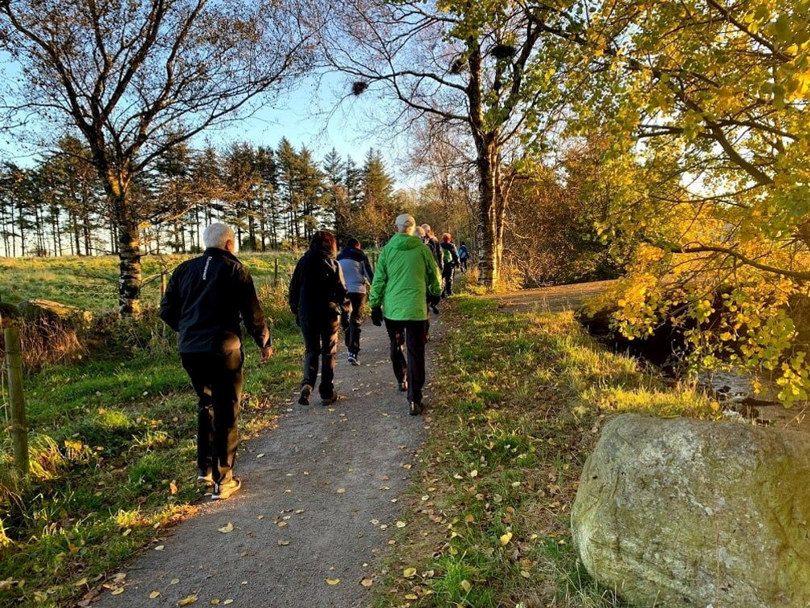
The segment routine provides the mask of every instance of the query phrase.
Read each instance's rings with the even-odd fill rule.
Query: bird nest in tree
[[[368,83],[361,81],[357,81],[352,84],[352,94],[357,96],[363,93],[368,87]]]
[[[513,57],[516,53],[516,49],[514,46],[505,44],[497,44],[492,48],[491,53],[496,59],[507,59]]]

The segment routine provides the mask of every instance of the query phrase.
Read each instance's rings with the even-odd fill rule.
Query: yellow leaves
[[[279,539],[277,544],[280,546],[286,546],[290,545],[290,541],[289,540]]]
[[[148,597],[151,599],[155,599],[159,597],[160,597],[161,594],[160,591],[154,590],[150,592]]]
[[[111,591],[111,595],[119,595],[123,593],[124,592],[124,588],[122,587],[117,587]]]
[[[226,525],[218,529],[219,532],[225,534],[232,532],[234,529],[234,525],[230,522],[229,521]]]
[[[178,601],[178,606],[185,606],[190,605],[195,603],[199,600],[198,599],[197,595],[192,594]]]
[[[411,567],[408,568],[404,569],[403,574],[404,577],[408,579],[415,577],[418,569]]]
[[[360,585],[366,588],[370,588],[373,584],[373,580],[368,578],[365,578],[360,581]]]
[[[500,536],[500,542],[501,546],[505,546],[511,541],[512,537],[513,536],[511,532],[508,532]]]
[[[333,578],[335,579],[326,579],[326,581],[327,585],[331,586],[335,586],[339,584],[341,579],[337,578]]]
[[[467,593],[469,593],[472,587],[472,584],[467,580],[465,579],[461,581],[460,585],[463,590]]]

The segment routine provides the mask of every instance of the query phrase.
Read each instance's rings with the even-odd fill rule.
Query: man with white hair
[[[198,421],[197,448],[198,480],[213,484],[212,499],[226,499],[241,487],[241,481],[233,474],[239,438],[237,425],[242,383],[243,353],[240,326],[241,321],[260,349],[263,363],[273,355],[271,340],[250,274],[234,255],[235,237],[233,230],[225,224],[213,223],[204,230],[203,239],[206,249],[202,256],[182,263],[173,272],[160,306],[160,316],[172,329],[179,332],[178,348],[183,365],[198,396]]]
[[[409,404],[409,413],[414,416],[422,413],[422,390],[425,380],[425,355],[427,308],[428,295],[434,303],[438,301],[441,290],[438,267],[430,251],[414,233],[416,223],[413,217],[407,214],[401,214],[395,220],[397,232],[382,249],[376,267],[369,300],[374,324],[380,326],[384,320],[390,340],[390,356],[394,373],[401,391],[406,391]]]

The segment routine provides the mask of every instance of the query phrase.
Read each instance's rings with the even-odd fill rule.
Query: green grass
[[[137,322],[106,321],[83,358],[72,363],[50,364],[25,378],[26,406],[31,437],[31,481],[25,485],[12,478],[9,439],[5,431],[0,432],[0,605],[32,606],[74,606],[86,593],[92,593],[144,546],[165,533],[163,529],[191,513],[202,493],[195,480],[196,401],[175,350],[175,336],[156,319],[153,311]],[[246,344],[246,370],[240,427],[244,438],[254,435],[273,423],[276,405],[286,398],[298,379],[301,353],[300,336],[286,305],[286,274],[280,274],[281,289],[272,288],[274,261],[271,256],[252,255],[248,261],[268,317],[272,319],[276,356],[266,365],[258,366],[258,350],[251,344]],[[60,282],[69,285],[75,264],[114,274],[114,260],[107,258],[78,260],[0,260],[0,284],[4,299],[17,288],[6,280],[10,271],[16,283],[38,288],[36,294],[26,290],[25,297],[43,297],[100,311],[115,307],[115,294],[96,300],[77,290],[59,289]],[[158,297],[146,290],[144,300]]]
[[[118,256],[100,256],[95,257],[25,258],[0,258],[0,301],[16,304],[22,301],[36,298],[53,300],[99,313],[117,311]],[[244,253],[237,255],[251,271],[257,286],[272,285],[275,269],[275,260],[279,261],[279,284],[287,284],[297,257],[288,253],[273,254]],[[168,255],[164,256],[145,256],[142,260],[142,274],[145,283],[142,292],[142,302],[145,307],[158,305],[160,290],[160,274],[162,270],[171,270],[184,260],[189,259],[193,255]]]
[[[440,342],[428,441],[422,453],[419,474],[409,500],[409,527],[399,536],[375,601],[378,607],[409,606],[535,607],[546,606],[606,607],[622,605],[609,591],[599,588],[578,565],[569,530],[570,511],[580,472],[605,420],[619,412],[633,411],[662,416],[714,417],[712,402],[688,387],[669,388],[655,373],[641,369],[635,360],[605,351],[581,329],[570,314],[545,314],[502,312],[493,303],[461,295],[441,312],[448,329]],[[404,576],[408,568],[416,568],[416,575]]]

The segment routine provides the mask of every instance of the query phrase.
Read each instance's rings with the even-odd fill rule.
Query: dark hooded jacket
[[[333,321],[339,317],[342,305],[346,298],[347,292],[340,266],[334,257],[334,251],[310,247],[296,265],[289,288],[289,307],[301,325],[302,318],[311,321]]]
[[[240,320],[244,322],[246,328],[260,349],[271,345],[271,340],[250,274],[234,255],[222,249],[208,247],[202,256],[182,263],[173,272],[160,306],[160,317],[173,329],[179,332],[178,350],[182,353],[220,353],[241,348]]]

